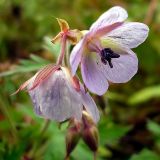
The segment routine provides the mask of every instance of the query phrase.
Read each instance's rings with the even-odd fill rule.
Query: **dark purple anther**
[[[102,63],[106,65],[107,63],[107,61],[110,67],[110,68],[114,68],[113,67],[112,61],[111,63],[112,58],[119,58],[120,56],[120,55],[114,52],[109,48],[103,48],[105,49],[101,50],[101,59]]]

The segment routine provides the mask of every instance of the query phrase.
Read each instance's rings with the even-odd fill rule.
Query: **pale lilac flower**
[[[18,91],[23,90],[25,87],[29,93],[34,105],[34,109],[36,113],[37,114],[42,117],[49,119],[55,120],[59,122],[61,122],[70,118],[75,118],[78,120],[80,120],[82,116],[82,112],[83,108],[83,106],[93,119],[96,123],[99,119],[99,112],[95,103],[91,96],[87,93],[86,93],[84,88],[82,84],[80,84],[79,80],[75,77],[72,78],[70,73],[68,69],[64,67],[52,65],[48,65],[38,72],[30,79],[23,84],[19,89]]]
[[[117,6],[110,9],[99,17],[99,18],[96,22],[92,24],[89,30],[79,42],[73,49],[71,53],[70,60],[71,67],[73,76],[74,75],[80,62],[81,62],[81,67],[82,77],[84,82],[86,86],[90,91],[99,95],[103,94],[107,91],[109,84],[108,82],[119,83],[123,83],[128,81],[136,74],[138,67],[138,60],[136,54],[130,49],[136,47],[145,41],[148,35],[149,28],[145,24],[137,22],[124,22],[128,16],[126,11],[122,8]]]

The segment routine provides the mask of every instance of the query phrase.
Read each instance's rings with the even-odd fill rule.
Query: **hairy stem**
[[[69,62],[69,58],[70,54],[69,53],[70,49],[70,45],[71,44],[67,43],[66,52],[66,64],[68,68],[70,66]]]
[[[67,38],[66,39],[66,34],[64,34],[62,35],[61,44],[61,51],[57,61],[57,65],[61,65],[63,61],[65,53],[66,46],[66,42]]]

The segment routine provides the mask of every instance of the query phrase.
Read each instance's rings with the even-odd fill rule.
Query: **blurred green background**
[[[0,0],[0,160],[31,160],[31,158],[37,160],[60,160],[64,159],[65,153],[65,141],[66,125],[62,125],[60,130],[56,122],[52,122],[44,133],[40,131],[43,126],[45,121],[34,114],[31,101],[27,93],[22,92],[14,96],[10,96],[19,86],[22,83],[30,77],[41,67],[51,62],[54,62],[59,50],[59,46],[51,44],[50,39],[59,32],[59,27],[55,19],[57,17],[67,20],[73,30],[75,28],[82,30],[86,29],[104,12],[112,6],[119,5],[125,8],[128,12],[129,16],[128,20],[143,22],[149,25],[150,31],[148,39],[140,46],[133,50],[137,53],[139,60],[139,70],[132,80],[126,84],[112,85],[109,90],[103,97],[93,95],[101,112],[101,119],[98,125],[100,137],[100,144],[98,152],[98,160],[160,160],[160,0],[58,0],[23,0]],[[81,140],[71,157],[71,160],[92,160],[93,154]]]

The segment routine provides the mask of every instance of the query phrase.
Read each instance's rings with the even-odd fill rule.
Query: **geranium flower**
[[[85,92],[85,90],[83,86],[76,77],[71,78],[71,74],[67,68],[52,64],[45,67],[34,75],[34,76],[27,81],[23,84],[20,87],[17,91],[18,92],[26,88],[32,100],[34,105],[34,109],[37,115],[41,116],[45,118],[55,120],[59,122],[61,122],[70,118],[75,118],[78,120],[80,120],[82,116],[82,112],[83,108],[83,106],[93,119],[96,123],[99,119],[99,113],[96,105],[94,101],[89,94]]]
[[[145,24],[136,22],[124,22],[128,16],[126,11],[122,8],[117,6],[110,9],[99,17],[97,21],[91,25],[90,29],[73,49],[71,53],[70,60],[71,67],[73,76],[74,75],[80,62],[81,62],[81,67],[82,77],[84,82],[86,86],[90,91],[99,95],[103,94],[108,90],[109,82],[116,83],[123,83],[128,81],[136,74],[138,67],[138,60],[136,54],[130,49],[136,47],[145,41],[148,35],[149,28]]]

